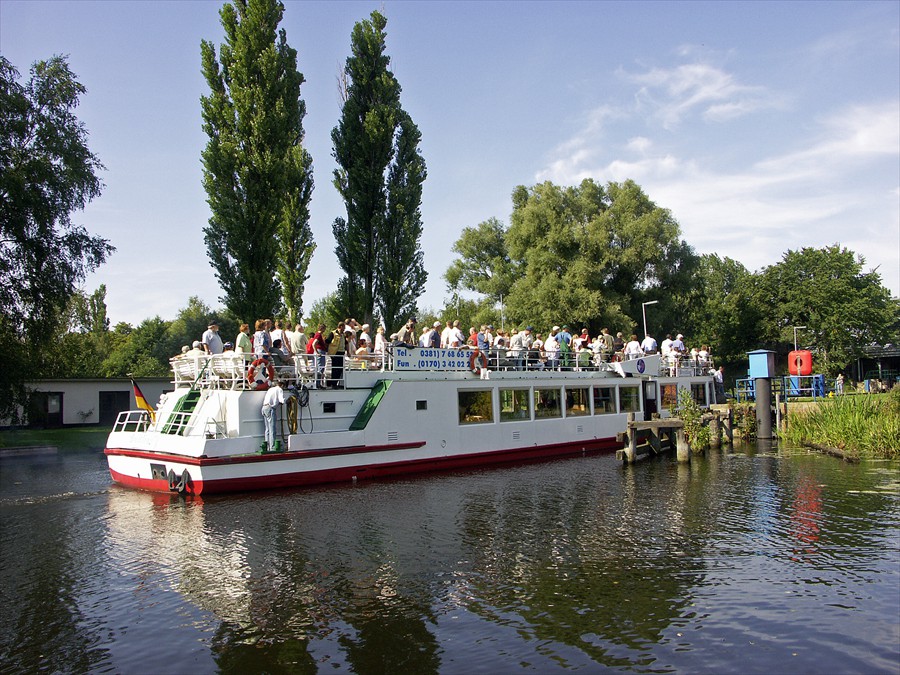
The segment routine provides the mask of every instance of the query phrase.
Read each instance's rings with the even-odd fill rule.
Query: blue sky
[[[735,258],[754,271],[778,261],[786,250],[840,244],[862,255],[896,297],[900,292],[900,2],[287,2],[283,24],[306,80],[301,92],[308,108],[304,126],[316,173],[310,223],[318,245],[310,270],[305,307],[333,290],[339,276],[330,224],[345,211],[332,183],[331,131],[341,112],[336,78],[347,56],[352,26],[378,8],[388,17],[387,51],[402,89],[402,103],[419,126],[428,174],[423,197],[423,246],[429,279],[419,305],[439,308],[447,295],[443,277],[460,231],[495,216],[508,224],[513,187],[546,181],[571,186],[590,176],[601,183],[634,179],[657,204],[671,210],[688,242],[699,252]],[[26,77],[32,62],[62,53],[88,91],[76,113],[90,132],[90,146],[106,166],[104,194],[74,219],[111,242],[118,251],[84,286],[88,292],[105,282],[110,321],[136,323],[155,315],[171,320],[192,294],[217,308],[221,293],[206,255],[202,231],[209,214],[201,184],[200,153],[205,143],[198,99],[208,91],[200,71],[199,41],[223,42],[218,13],[223,2],[0,0],[0,51]]]

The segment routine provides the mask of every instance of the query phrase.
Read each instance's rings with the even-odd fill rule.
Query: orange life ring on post
[[[248,381],[250,384],[254,384],[256,380],[256,373],[257,367],[263,365],[266,367],[267,379],[272,382],[275,378],[275,369],[271,362],[263,358],[258,358],[251,363],[248,369],[247,376]]]
[[[488,364],[486,355],[476,348],[470,357],[470,370],[476,374],[480,373],[482,368],[487,368]],[[476,365],[479,361],[481,365]]]

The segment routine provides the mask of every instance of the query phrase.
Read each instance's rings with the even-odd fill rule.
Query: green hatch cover
[[[361,430],[365,428],[391,384],[391,380],[380,380],[376,382],[367,398],[361,407],[356,417],[349,427],[350,430]]]

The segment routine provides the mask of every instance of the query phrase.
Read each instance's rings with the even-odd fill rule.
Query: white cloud
[[[632,137],[627,143],[626,148],[627,150],[636,152],[640,154],[646,154],[651,149],[653,144],[651,140],[643,136]]]
[[[641,86],[636,95],[638,109],[661,121],[664,128],[670,129],[681,123],[684,118],[698,110],[703,118],[709,121],[719,122],[742,116],[758,110],[780,105],[778,97],[764,87],[739,83],[735,76],[709,64],[703,63],[682,64],[673,68],[655,68],[639,74],[619,73],[627,80]]]
[[[900,156],[900,100],[886,103],[867,106],[855,105],[824,118],[821,123],[820,137],[812,142],[807,148],[759,163],[758,169],[782,173],[791,172],[821,174],[830,166],[869,159],[879,156]]]

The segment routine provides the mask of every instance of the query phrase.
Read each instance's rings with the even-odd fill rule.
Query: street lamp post
[[[798,351],[797,335],[797,331],[800,329],[804,329],[808,327],[806,326],[793,326],[794,340],[794,351]]]
[[[646,310],[646,306],[649,305],[657,304],[659,300],[655,300],[642,303],[642,310],[644,333],[644,337],[647,337],[648,333],[647,333]]]

